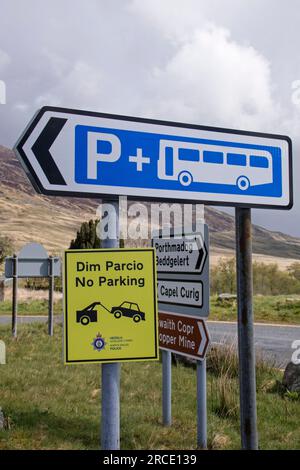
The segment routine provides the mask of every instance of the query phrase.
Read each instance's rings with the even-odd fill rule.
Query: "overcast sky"
[[[300,5],[298,0],[184,0],[0,0],[0,80],[5,81],[7,89],[7,105],[0,104],[0,144],[11,147],[36,110],[44,105],[51,105],[209,125],[285,134],[292,138],[294,153],[295,206],[292,211],[253,210],[253,221],[266,227],[300,236],[300,184],[298,184],[300,139],[300,105],[292,102],[292,83],[300,78]]]

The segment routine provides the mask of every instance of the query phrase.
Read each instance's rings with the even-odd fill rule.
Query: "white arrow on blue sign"
[[[292,159],[291,140],[285,136],[233,130],[137,118],[50,107],[44,107],[39,111],[15,146],[15,150],[36,189],[43,194],[97,197],[107,195],[125,195],[146,199],[204,202],[209,204],[290,209],[292,205]]]

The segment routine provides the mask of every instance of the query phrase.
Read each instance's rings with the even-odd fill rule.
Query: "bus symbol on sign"
[[[221,185],[232,185],[236,187],[236,192],[245,191],[254,186],[273,183],[273,166],[272,153],[268,151],[259,150],[248,148],[227,147],[225,153],[218,145],[201,144],[186,142],[162,140],[160,143],[160,151],[158,163],[158,178],[168,180],[178,180],[182,186],[189,186],[193,183],[209,183]],[[281,173],[279,169],[279,179],[278,184],[281,180]]]

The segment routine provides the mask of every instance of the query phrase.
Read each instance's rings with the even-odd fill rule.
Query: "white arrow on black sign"
[[[202,236],[200,234],[192,238],[188,237],[178,238],[153,238],[153,246],[156,250],[157,264],[157,269],[158,273],[187,273],[191,274],[196,273],[201,274],[207,257],[207,250]]]

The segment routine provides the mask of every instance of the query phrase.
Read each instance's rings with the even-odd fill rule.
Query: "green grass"
[[[97,365],[77,365],[63,366],[62,361],[62,327],[56,324],[54,337],[47,337],[44,325],[20,325],[18,340],[13,340],[8,327],[0,327],[0,338],[7,344],[7,364],[1,366],[0,403],[9,424],[8,429],[0,431],[0,449],[99,449],[100,401],[100,381],[101,367]],[[196,441],[196,370],[179,365],[173,367],[173,425],[169,428],[164,428],[161,423],[161,364],[157,362],[123,364],[121,370],[121,449],[194,449]],[[208,376],[208,440],[210,448],[235,449],[240,448],[237,375],[236,361],[224,361],[213,351],[209,361],[210,369]],[[275,381],[281,379],[282,373],[260,365],[257,384],[258,392],[258,423],[261,449],[295,449],[300,447],[300,402],[282,397],[274,389]]]
[[[18,302],[18,315],[48,315],[48,300],[40,299],[38,300],[22,301]],[[11,315],[12,311],[12,302],[9,300],[5,300],[7,301],[0,302],[0,315]],[[58,301],[54,303],[54,314],[62,314],[62,301]]]
[[[276,296],[262,296],[258,295],[254,297],[254,309],[255,321],[260,322],[279,323],[296,324],[300,324],[300,296],[293,295],[287,296],[280,295]],[[237,316],[237,312],[236,300],[218,301],[216,296],[211,296],[211,311],[209,319],[212,320],[236,321]],[[47,315],[48,311],[48,300],[32,300],[19,302],[18,307],[18,311],[19,315]],[[12,310],[11,300],[0,302],[0,315],[10,315]],[[58,301],[54,303],[54,314],[62,314],[62,302]]]
[[[254,317],[256,322],[280,323],[295,324],[300,324],[300,296],[294,295],[285,296],[281,295],[273,296],[268,296],[256,295],[254,298]],[[211,307],[209,320],[236,321],[237,315],[237,304],[236,300],[218,301],[217,296],[211,296]]]

